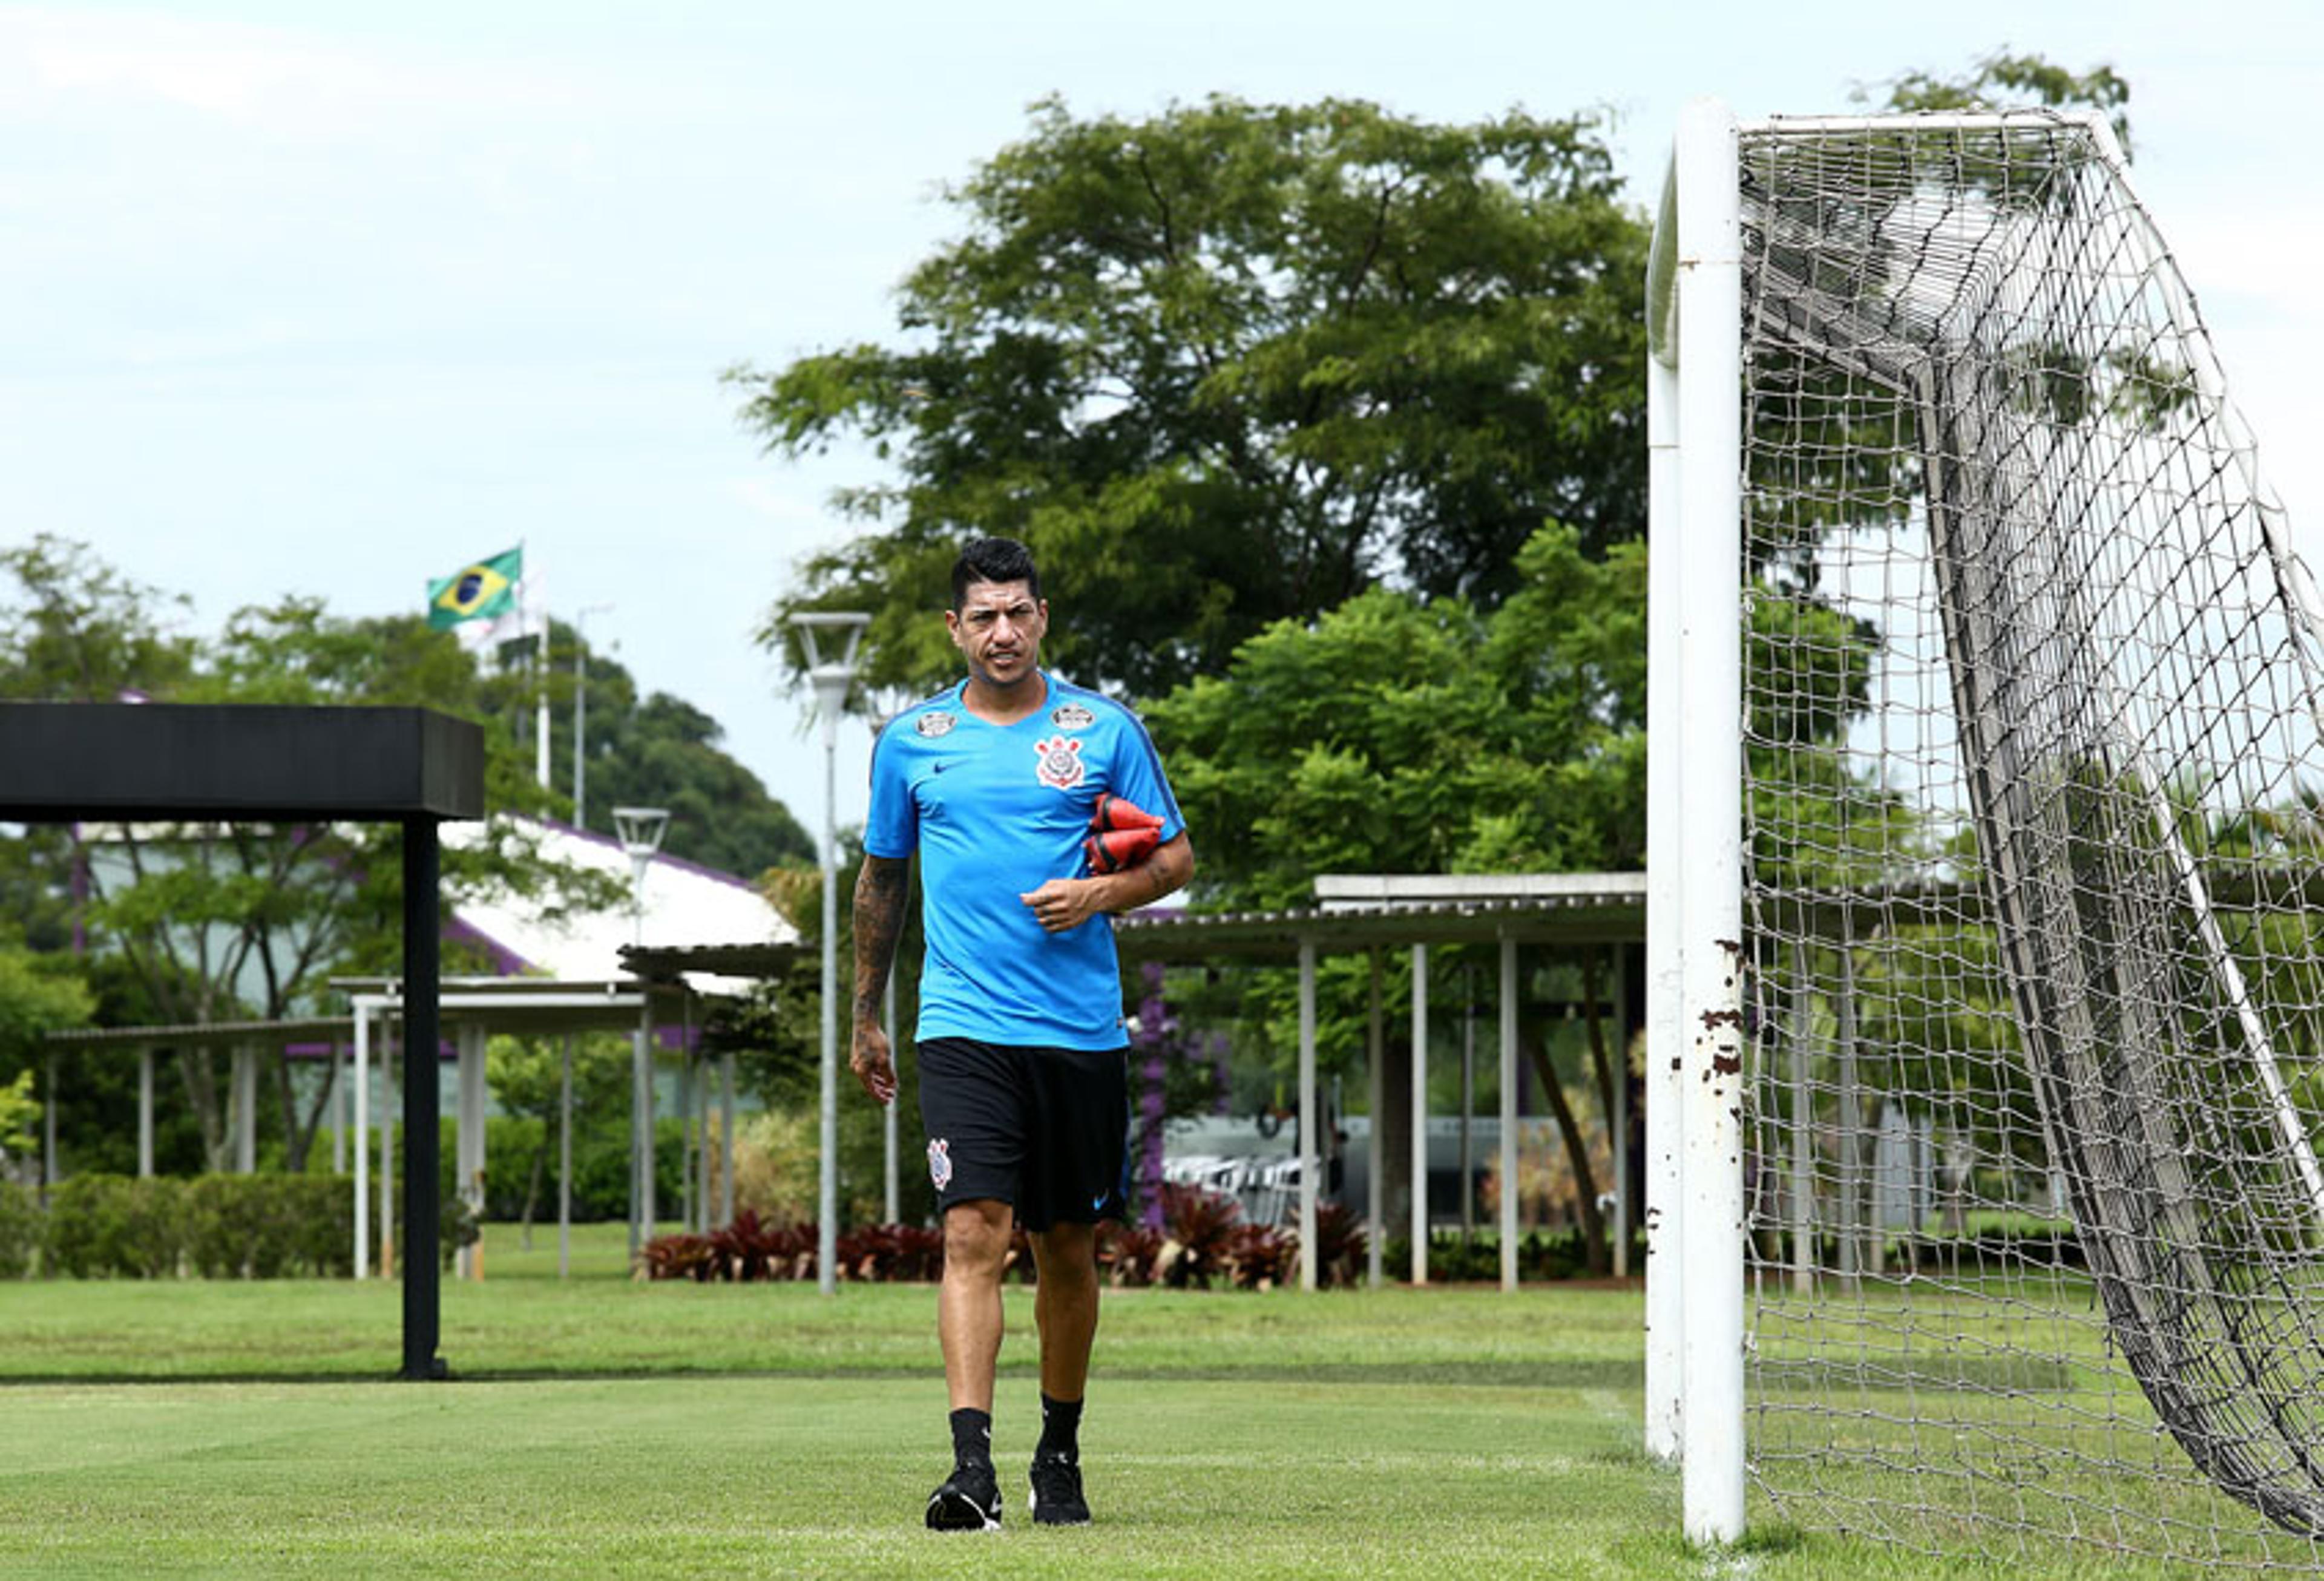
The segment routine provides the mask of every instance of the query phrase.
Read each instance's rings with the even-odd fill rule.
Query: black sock
[[[950,1411],[950,1424],[956,1464],[990,1466],[991,1462],[991,1414],[970,1407]]]
[[[1038,1457],[1078,1459],[1077,1434],[1083,1408],[1083,1401],[1061,1402],[1044,1394],[1040,1398],[1042,1411],[1042,1431],[1036,1453]]]

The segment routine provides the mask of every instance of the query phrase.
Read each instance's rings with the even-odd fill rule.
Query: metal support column
[[[692,1051],[682,1044],[678,1052],[676,1099],[680,1127],[679,1140],[680,1228],[687,1233],[700,1233],[695,1214],[699,1199],[695,1171],[696,1122],[695,1087]]]
[[[1369,1007],[1367,1045],[1368,1106],[1370,1113],[1367,1206],[1367,1284],[1379,1289],[1384,1282],[1385,1197],[1384,1176],[1387,1158],[1383,1121],[1386,1107],[1386,1079],[1384,1066],[1384,1026],[1381,956],[1377,946],[1369,951]]]
[[[456,1031],[456,1176],[458,1197],[480,1226],[484,1215],[486,1162],[485,1112],[485,1028],[478,1022],[462,1022]],[[482,1240],[458,1249],[456,1272],[463,1280],[480,1280],[484,1273]]]
[[[1298,1132],[1299,1163],[1298,1228],[1300,1289],[1311,1291],[1317,1288],[1316,1201],[1320,1160],[1317,1149],[1316,1016],[1316,952],[1313,940],[1302,939],[1298,943],[1299,1093]]]
[[[1502,1291],[1512,1292],[1517,1289],[1518,1219],[1517,1098],[1522,1073],[1518,1052],[1517,947],[1515,938],[1506,935],[1499,940],[1499,1220],[1500,1280]]]
[[[353,1005],[354,1027],[353,1153],[354,1180],[353,1270],[355,1280],[368,1278],[370,1250],[369,1195],[370,1185],[369,1043],[371,1008],[364,997],[356,996]]]
[[[688,1062],[697,1067],[695,1098],[695,1132],[696,1139],[696,1185],[695,1209],[697,1233],[707,1234],[715,1227],[715,1154],[711,1139],[715,1089],[715,1068],[707,1059],[696,1061],[693,1052],[689,1050]]]
[[[415,1381],[444,1377],[447,1367],[438,1354],[440,1333],[440,1282],[435,1245],[440,1214],[438,1167],[440,1146],[438,1123],[439,983],[438,831],[433,820],[411,818],[403,824],[404,1037],[404,1218],[412,1244],[403,1260],[403,1378]]]
[[[151,1178],[154,1172],[154,1053],[151,1047],[139,1050],[138,1166],[138,1178]]]
[[[654,1236],[658,1221],[656,1197],[656,1098],[653,1077],[651,1007],[650,1003],[640,1009],[641,1023],[633,1036],[633,1154],[635,1176],[632,1197],[632,1247],[633,1260],[645,1241]]]
[[[1427,1283],[1429,1240],[1427,1117],[1428,979],[1426,944],[1412,945],[1411,975],[1412,1057],[1410,1094],[1411,1123],[1410,1281],[1416,1287]]]
[[[561,1280],[569,1277],[571,1242],[572,1131],[574,1114],[574,1069],[577,1034],[567,1033],[563,1042],[560,1067],[558,1193],[558,1275]]]
[[[230,1104],[232,1112],[233,1168],[237,1174],[255,1173],[256,1105],[257,1089],[256,1051],[253,1044],[235,1044],[231,1052]]]
[[[731,1051],[722,1056],[721,1190],[720,1219],[721,1224],[733,1224],[735,1215],[734,1170],[736,1111],[736,1057]]]
[[[1633,1030],[1629,1017],[1628,951],[1618,946],[1609,952],[1612,958],[1613,1016],[1611,1144],[1613,1179],[1612,1270],[1617,1280],[1629,1276],[1629,1250],[1632,1206],[1630,1187],[1629,1062]]]
[[[396,1140],[404,1112],[398,1076],[397,1049],[402,1045],[404,1025],[399,1010],[382,1021],[379,1214],[379,1250],[381,1276],[387,1280],[396,1276],[396,1220],[398,1202],[394,1161],[397,1154]]]

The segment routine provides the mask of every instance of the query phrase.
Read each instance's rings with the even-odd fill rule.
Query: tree
[[[1592,556],[1643,530],[1644,225],[1620,200],[1610,158],[1589,121],[1507,116],[1459,127],[1405,120],[1361,101],[1270,107],[1219,97],[1142,121],[1075,117],[1056,99],[1034,106],[1029,132],[946,192],[967,231],[914,271],[899,292],[900,344],[825,350],[772,372],[738,368],[746,420],[782,456],[816,452],[846,433],[868,438],[900,475],[841,494],[864,535],[807,565],[801,591],[776,608],[761,637],[773,647],[793,609],[847,604],[873,611],[868,679],[933,685],[955,667],[928,612],[947,602],[945,574],[963,538],[984,531],[1020,537],[1040,555],[1056,610],[1048,656],[1064,669],[1148,696],[1223,666],[1235,647],[1278,620],[1309,619],[1383,582],[1489,609],[1517,587],[1516,552],[1546,517],[1565,520]]]
[[[2037,55],[2015,55],[2004,49],[1981,58],[1966,75],[1946,78],[1918,70],[1907,71],[1882,85],[1887,91],[1882,107],[1901,113],[2015,108],[2031,104],[2055,108],[2080,107],[2105,113],[2127,159],[2132,141],[2126,107],[2130,96],[2130,85],[2105,63],[2078,74]],[[1850,95],[1858,104],[1871,101],[1872,89],[1860,85]]]
[[[52,935],[57,898],[64,896],[95,938],[128,967],[119,1007],[143,1022],[198,1024],[246,1017],[274,1019],[320,1005],[325,979],[336,971],[397,970],[401,933],[400,832],[369,825],[120,825],[86,826],[64,843],[48,831],[18,843],[0,876],[48,904],[32,914]],[[15,598],[0,603],[0,694],[51,700],[107,700],[128,692],[165,701],[426,704],[484,723],[488,806],[545,811],[548,795],[533,786],[512,736],[493,725],[512,678],[483,677],[449,636],[428,631],[420,616],[353,621],[330,616],[318,599],[298,598],[235,612],[217,641],[205,644],[162,630],[157,618],[171,602],[99,561],[82,545],[43,535],[27,547],[0,552],[0,569],[14,578]],[[447,890],[486,883],[530,893],[548,885],[583,899],[593,878],[539,863],[503,829],[482,849],[445,852]],[[209,1050],[180,1051],[178,1069],[213,1167],[226,1157],[226,1092]],[[327,1104],[327,1086],[298,1103],[288,1068],[278,1062],[274,1082],[289,1167],[300,1169]]]
[[[787,863],[813,863],[815,843],[784,803],[770,795],[761,779],[723,750],[724,727],[700,709],[667,693],[654,692],[640,702],[633,680],[623,666],[604,655],[587,655],[587,824],[600,833],[613,833],[612,808],[623,804],[662,806],[672,813],[664,848],[669,854],[730,873],[750,877]],[[571,763],[570,710],[560,710],[553,734],[557,763]],[[552,672],[562,680],[569,675],[569,657]],[[558,627],[555,636],[570,641],[569,629]]]
[[[540,1140],[529,1166],[521,1217],[526,1247],[530,1248],[531,1226],[551,1151],[559,1146],[558,1130],[564,1120],[564,1049],[560,1039],[500,1035],[488,1040],[485,1054],[486,1080],[504,1113],[540,1120]],[[620,1111],[626,1102],[632,1074],[632,1054],[626,1040],[615,1034],[594,1034],[575,1038],[573,1070],[574,1118],[577,1130],[593,1116]]]
[[[1147,711],[1191,827],[1236,832],[1203,847],[1201,886],[1206,904],[1265,909],[1305,903],[1318,871],[1434,872],[1587,869],[1636,865],[1642,845],[1645,554],[1635,541],[1592,560],[1573,530],[1554,524],[1538,530],[1515,559],[1519,587],[1489,616],[1459,599],[1431,599],[1377,587],[1309,622],[1284,620],[1240,646],[1222,676],[1197,678]]]
[[[0,571],[20,589],[20,597],[0,607],[0,699],[55,702],[111,702],[130,694],[168,694],[191,671],[196,649],[194,640],[167,625],[165,616],[189,612],[189,601],[131,579],[97,557],[84,544],[43,532],[24,547],[0,549]]]
[[[1591,559],[1573,530],[1554,523],[1538,530],[1517,556],[1517,587],[1489,615],[1465,602],[1374,588],[1310,622],[1283,620],[1240,647],[1223,676],[1197,678],[1148,711],[1191,828],[1234,831],[1234,837],[1203,845],[1203,899],[1218,906],[1274,908],[1308,904],[1318,871],[1544,871],[1636,867],[1643,859],[1645,552],[1633,541]],[[1526,1028],[1522,1043],[1565,1140],[1593,1266],[1609,1261],[1586,1136],[1539,1028]],[[1614,1068],[1600,1016],[1599,961],[1584,959],[1590,1073],[1609,1116]],[[1265,1017],[1267,1043],[1286,1050],[1291,990],[1286,973],[1265,974],[1249,997]],[[1336,1068],[1364,1043],[1356,1018],[1340,1016],[1319,1026],[1319,1059]],[[1325,1003],[1363,1004],[1358,962],[1330,963]]]
[[[95,1007],[88,987],[61,961],[0,942],[0,1156],[34,1145],[31,1127],[42,1113],[42,1104],[32,1097],[35,1071],[45,1055],[42,1041],[48,1033],[88,1024]]]

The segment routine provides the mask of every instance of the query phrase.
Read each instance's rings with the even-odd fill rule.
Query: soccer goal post
[[[1651,263],[1650,1170],[1646,1443],[1683,1460],[1686,1531],[1700,1540],[1740,1536],[1750,1488],[1785,1515],[1934,1551],[2085,1543],[2181,1562],[2324,1569],[2324,1183],[2313,1138],[2324,1108],[2324,766],[2319,727],[2319,610],[2184,282],[2103,120],[2049,113],[1738,122],[1708,101],[1683,117]]]

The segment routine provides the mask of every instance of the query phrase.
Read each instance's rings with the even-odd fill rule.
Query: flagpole
[[[544,602],[538,611],[537,641],[534,652],[537,694],[536,742],[536,770],[538,786],[546,791],[551,785],[550,706],[549,693],[549,624]],[[534,619],[534,568],[528,561],[525,572],[526,584],[519,600],[527,620]]]

